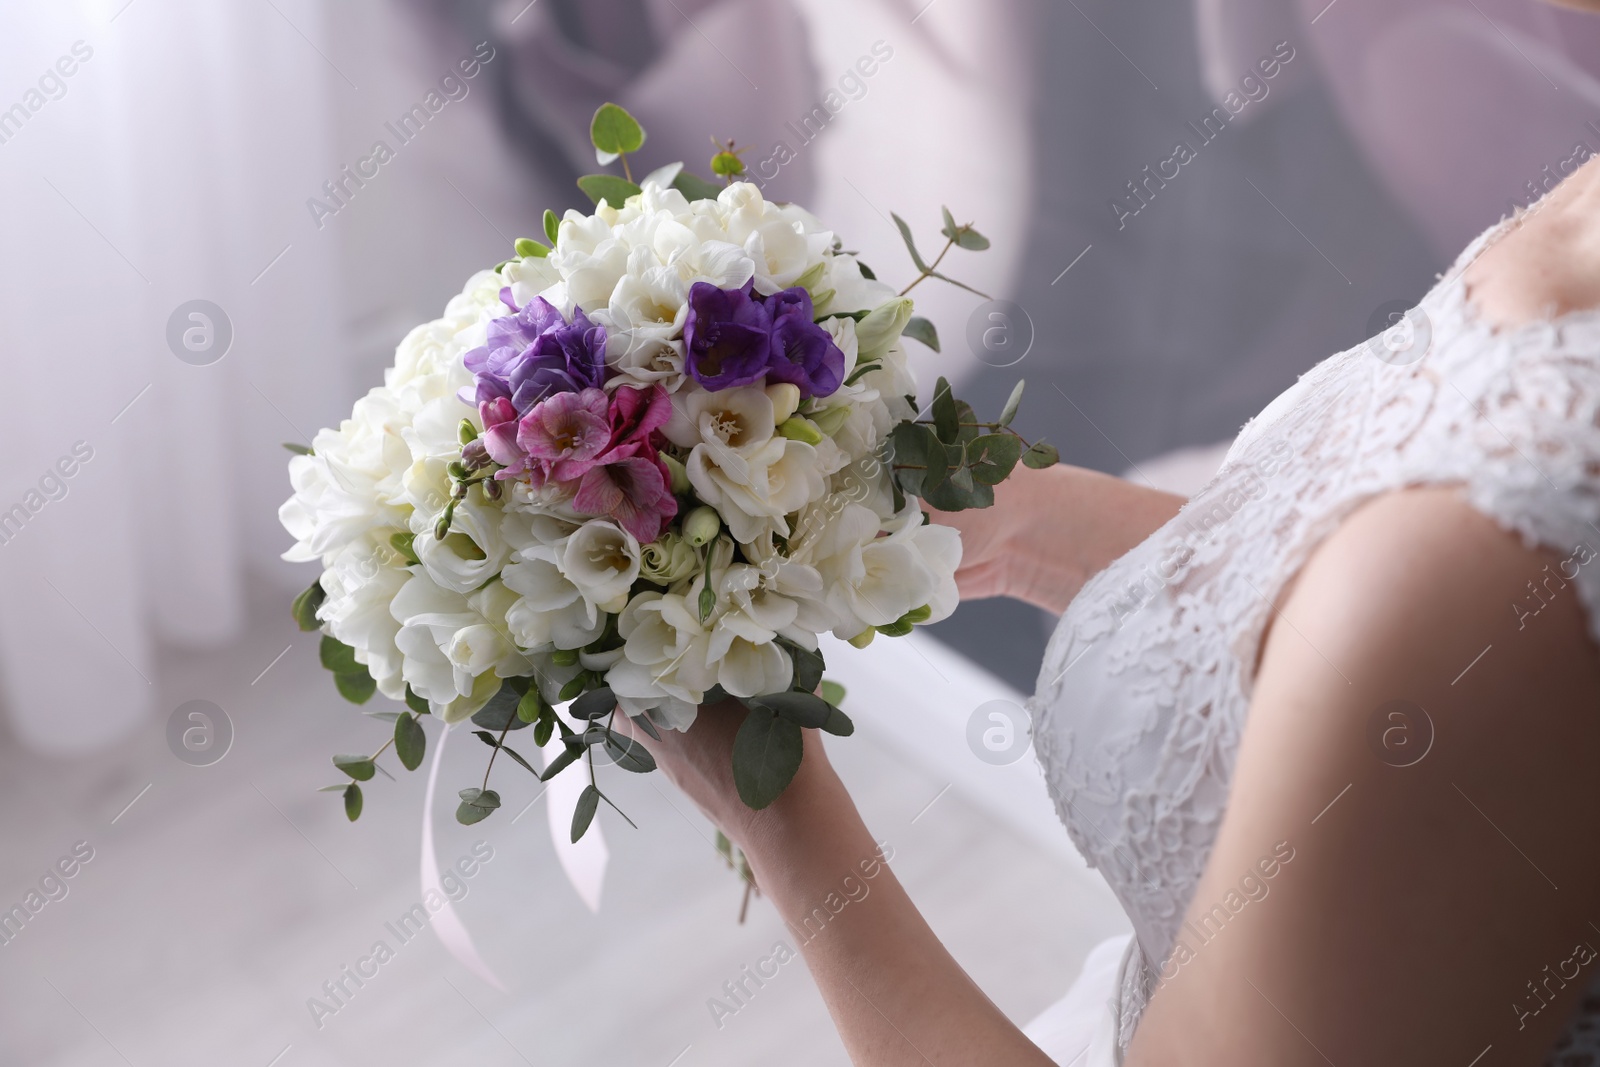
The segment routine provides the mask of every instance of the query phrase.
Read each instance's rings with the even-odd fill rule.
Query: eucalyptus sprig
[[[1019,379],[996,422],[979,421],[970,405],[955,398],[945,377],[938,378],[930,418],[902,421],[891,432],[887,447],[897,493],[919,497],[938,510],[951,512],[992,506],[995,486],[1010,476],[1019,461],[1029,468],[1050,467],[1059,461],[1058,449],[1042,441],[1030,444],[1010,426],[1020,405],[1026,381]]]

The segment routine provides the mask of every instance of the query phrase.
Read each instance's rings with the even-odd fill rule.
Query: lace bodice
[[[1082,854],[1101,871],[1129,914],[1135,933],[1120,980],[1118,1045],[1125,1048],[1183,920],[1220,826],[1250,697],[1258,648],[1276,597],[1317,546],[1349,512],[1376,495],[1414,485],[1459,485],[1469,503],[1524,539],[1560,551],[1600,641],[1600,565],[1585,566],[1600,550],[1600,313],[1587,311],[1500,332],[1476,318],[1461,273],[1479,252],[1518,221],[1515,216],[1479,237],[1403,322],[1384,336],[1319,363],[1243,428],[1218,475],[1169,522],[1085,585],[1053,633],[1031,705],[1036,749],[1062,820]],[[1569,1033],[1566,1046],[1594,1040],[1595,1019]]]

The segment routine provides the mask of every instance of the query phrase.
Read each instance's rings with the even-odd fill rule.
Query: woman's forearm
[[[1083,468],[1061,465],[1041,470],[1022,469],[996,489],[996,511],[1008,520],[1006,589],[1010,595],[1052,612],[1062,613],[1085,582],[1172,518],[1185,502],[1185,498]]]
[[[1050,1063],[970,980],[925,922],[888,866],[894,843],[874,841],[832,769],[823,760],[807,761],[787,792],[742,835],[758,883],[780,913],[808,963],[855,1065],[861,1066],[987,1063],[996,1067],[1044,1067]]]

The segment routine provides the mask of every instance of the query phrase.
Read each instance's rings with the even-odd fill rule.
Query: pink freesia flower
[[[609,411],[610,440],[596,461],[584,474],[572,504],[581,513],[610,517],[642,543],[653,542],[660,534],[662,528],[677,512],[677,503],[670,490],[670,473],[660,459],[656,439],[659,430],[671,417],[670,396],[659,386],[639,389],[623,386],[614,391]]]
[[[670,490],[670,477],[664,465],[655,457],[631,456],[593,467],[584,475],[572,503],[578,512],[611,518],[643,544],[654,542],[662,528],[677,512],[677,502]]]
[[[592,468],[609,445],[612,436],[606,392],[598,388],[587,388],[577,392],[559,393],[535,405],[519,422],[515,442],[528,455],[530,480],[537,489],[547,480],[562,483],[579,479]]]
[[[504,469],[496,473],[495,477],[500,480],[513,478],[527,472],[527,454],[517,443],[517,413],[509,398],[499,397],[479,403],[479,413],[484,426],[482,438],[487,455]]]

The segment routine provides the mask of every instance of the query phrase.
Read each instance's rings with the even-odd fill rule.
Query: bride
[[[1123,901],[1135,934],[1097,948],[1070,994],[1024,1035],[966,977],[886,869],[869,895],[804,944],[809,966],[856,1064],[1135,1065],[1472,1065],[1600,1062],[1600,871],[1600,774],[1600,242],[1600,162],[1589,162],[1537,204],[1479,237],[1399,328],[1317,365],[1243,429],[1218,477],[1190,501],[1080,469],[1024,471],[1000,488],[994,509],[939,517],[963,533],[963,596],[1013,596],[1061,613],[1031,704],[1035,747],[1068,834]],[[687,734],[646,741],[669,776],[746,852],[761,888],[795,927],[849,873],[874,862],[878,849],[813,733],[793,786],[768,809],[752,813],[738,800],[728,768],[738,709],[709,708]]]

